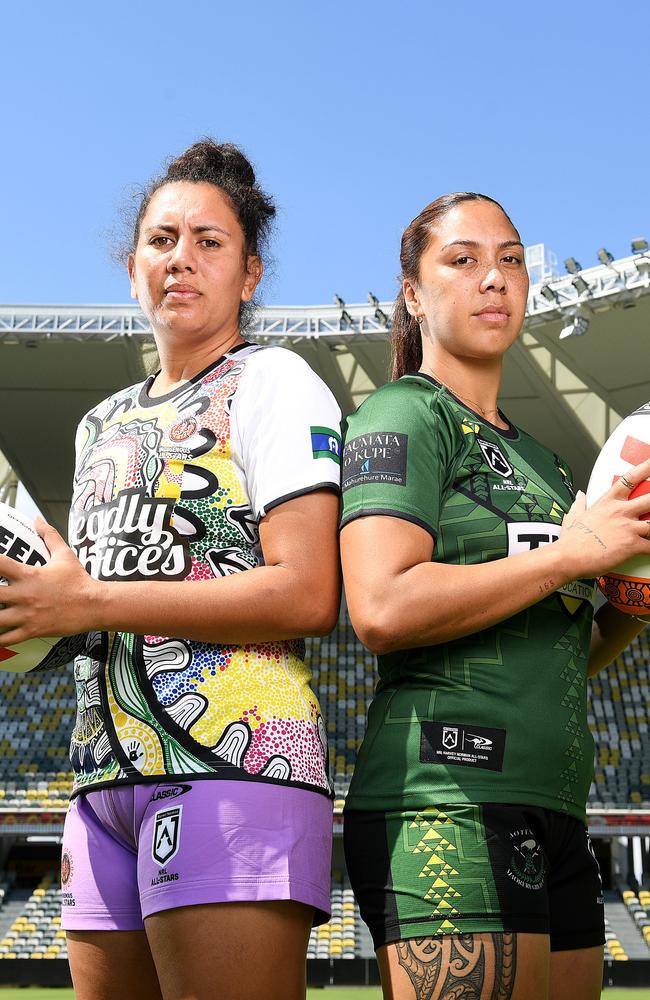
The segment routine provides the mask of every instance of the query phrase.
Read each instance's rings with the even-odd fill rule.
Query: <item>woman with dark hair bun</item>
[[[525,316],[528,282],[520,236],[500,205],[484,195],[457,193],[433,201],[405,230],[401,249],[402,285],[393,322],[393,381],[373,393],[348,421],[343,459],[343,527],[341,537],[345,589],[352,622],[362,641],[378,655],[379,681],[346,803],[345,846],[351,881],[376,946],[385,996],[394,1000],[473,997],[494,1000],[596,1000],[601,991],[604,932],[602,885],[587,834],[585,805],[593,771],[593,743],[586,718],[586,678],[612,660],[644,626],[606,605],[593,615],[594,578],[636,553],[650,554],[647,516],[650,496],[629,500],[631,489],[650,476],[650,461],[633,469],[587,512],[583,493],[575,495],[566,463],[509,421],[497,404],[504,353],[518,337]]]
[[[337,537],[340,458],[339,409],[329,390],[300,357],[285,349],[246,343],[241,324],[263,273],[262,252],[275,209],[239,148],[206,140],[191,146],[146,190],[136,220],[128,262],[131,290],[152,325],[161,368],[142,383],[117,392],[91,410],[79,425],[69,548],[51,526],[39,525],[52,556],[42,575],[3,558],[0,571],[9,581],[0,618],[6,641],[17,642],[32,636],[88,633],[87,649],[75,662],[79,710],[70,748],[75,782],[63,838],[62,897],[70,961],[77,1000],[161,999],[298,1000],[305,995],[305,956],[311,925],[328,920],[332,822],[326,731],[304,658],[304,635],[327,634],[337,621],[340,588]]]

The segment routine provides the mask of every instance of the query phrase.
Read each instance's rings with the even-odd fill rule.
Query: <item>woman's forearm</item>
[[[556,545],[548,545],[533,551],[477,565],[465,566],[421,562],[384,582],[366,593],[362,601],[354,600],[354,588],[347,583],[348,601],[354,625],[365,644],[376,653],[384,653],[403,648],[447,642],[479,631],[506,619],[535,603],[568,582],[570,578]]]
[[[339,599],[337,579],[319,580],[317,585],[307,579],[300,579],[285,566],[264,566],[213,580],[174,583],[166,582],[99,582],[92,588],[93,604],[87,619],[102,630],[182,637],[212,643],[240,644],[325,634],[332,630],[337,619]]]

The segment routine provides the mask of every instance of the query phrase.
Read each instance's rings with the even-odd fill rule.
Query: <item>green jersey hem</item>
[[[414,514],[393,508],[388,508],[376,507],[370,508],[364,507],[359,509],[351,511],[344,516],[341,521],[341,528],[352,521],[363,517],[372,516],[384,516],[393,517],[413,523],[421,527],[436,540],[437,536],[435,529],[422,518]]]
[[[447,805],[496,803],[504,805],[518,805],[543,808],[558,813],[571,816],[587,826],[586,806],[580,806],[574,802],[562,802],[553,797],[536,794],[531,794],[530,790],[517,790],[509,787],[500,793],[494,788],[463,786],[462,793],[449,788],[435,790],[435,801],[422,802],[422,795],[418,793],[402,792],[399,798],[389,803],[380,795],[347,794],[344,811],[368,811],[391,812],[409,809],[421,810],[432,805],[443,810]]]

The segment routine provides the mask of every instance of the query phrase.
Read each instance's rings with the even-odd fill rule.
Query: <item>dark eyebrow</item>
[[[200,233],[211,231],[215,231],[219,232],[228,237],[232,234],[221,227],[215,224],[210,224],[208,225],[201,225],[193,227],[193,232]]]
[[[476,248],[479,246],[478,242],[470,240],[455,240],[441,248],[441,252],[446,250],[454,246],[459,246],[472,248]],[[508,240],[499,244],[499,249],[504,249],[515,246],[519,246],[523,249],[524,247],[520,240]]]
[[[215,224],[210,224],[208,225],[198,225],[191,228],[194,233],[202,233],[216,231],[228,237],[232,234]],[[145,231],[146,233],[150,233],[154,231],[162,231],[168,233],[173,233],[177,230],[175,226],[168,224],[160,224],[147,227]]]

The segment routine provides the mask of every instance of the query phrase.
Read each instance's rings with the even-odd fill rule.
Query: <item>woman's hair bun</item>
[[[235,183],[243,187],[254,187],[256,178],[254,170],[248,159],[236,145],[229,143],[217,143],[208,137],[195,143],[169,163],[165,179],[169,182],[181,181],[208,182],[221,186],[225,182]]]

